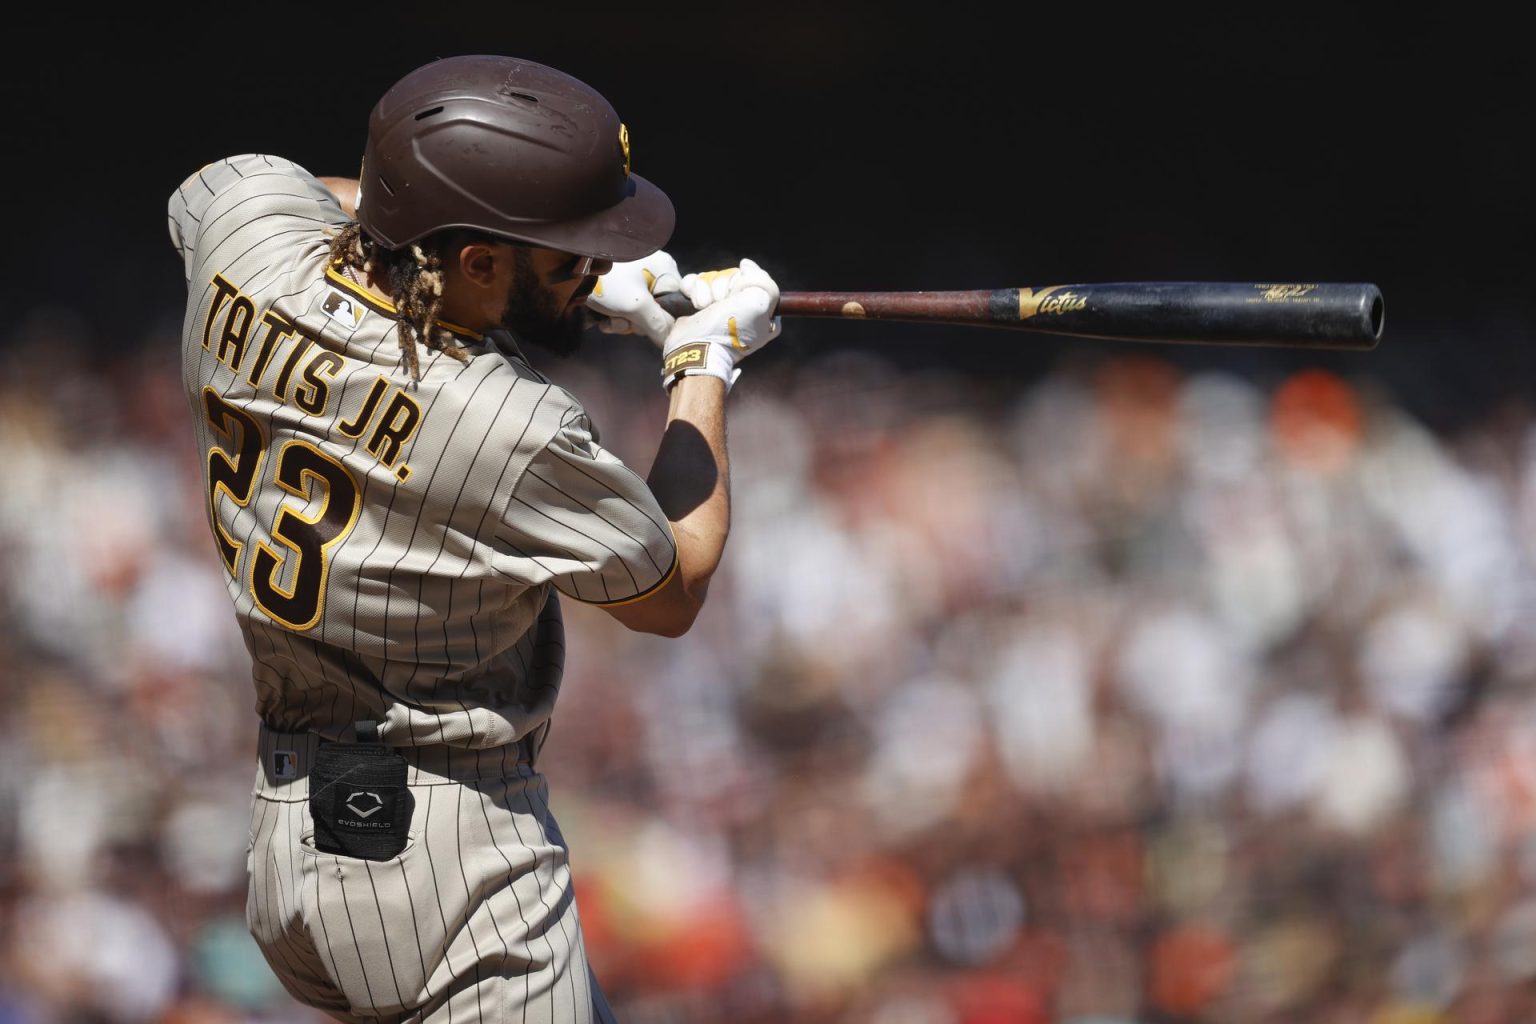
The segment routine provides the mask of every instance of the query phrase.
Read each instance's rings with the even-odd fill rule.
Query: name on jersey
[[[331,383],[345,363],[341,355],[318,346],[312,338],[299,332],[297,325],[271,308],[258,313],[252,300],[218,273],[212,278],[213,291],[201,345],[238,375],[243,372],[249,384],[282,404],[292,405],[308,415],[325,416],[331,395]],[[422,407],[401,387],[380,374],[351,416],[338,414],[335,430],[355,440],[367,436],[366,450],[403,482],[412,471],[399,457],[422,421]]]

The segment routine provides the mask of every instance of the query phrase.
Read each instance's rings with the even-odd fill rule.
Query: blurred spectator
[[[1456,435],[1434,433],[1377,386],[1312,369],[1265,383],[1143,356],[1071,360],[1022,386],[902,370],[866,353],[838,353],[812,371],[763,370],[742,383],[732,421],[736,524],[710,607],[683,642],[638,635],[569,602],[572,658],[544,764],[573,847],[593,959],[623,1020],[859,1022],[866,1024],[1523,1023],[1536,1016],[1536,617],[1536,409],[1503,407]],[[207,532],[199,469],[166,348],[88,360],[64,317],[32,319],[12,341],[0,381],[0,436],[8,482],[0,498],[0,1024],[315,1021],[279,989],[244,930],[244,820],[253,725],[248,664]],[[570,362],[607,443],[633,464],[659,420],[658,396]],[[47,375],[27,369],[38,345],[51,353]]]

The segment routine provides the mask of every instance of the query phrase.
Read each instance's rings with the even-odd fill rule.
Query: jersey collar
[[[394,319],[399,319],[399,311],[392,303],[378,297],[337,270],[336,266],[326,266],[325,277],[330,283],[355,297],[370,309]],[[462,339],[477,345],[485,344],[485,339],[481,334],[466,327],[438,318],[435,323]]]

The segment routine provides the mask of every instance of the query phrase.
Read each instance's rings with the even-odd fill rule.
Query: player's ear
[[[512,256],[510,247],[475,241],[456,247],[456,267],[467,280],[483,287],[491,285],[499,273],[505,270],[504,264],[510,264]]]

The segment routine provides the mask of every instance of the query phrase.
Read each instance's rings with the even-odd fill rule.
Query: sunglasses
[[[568,259],[559,264],[551,273],[551,280],[558,281],[576,279],[607,273],[612,267],[612,261],[584,255],[570,254]]]

